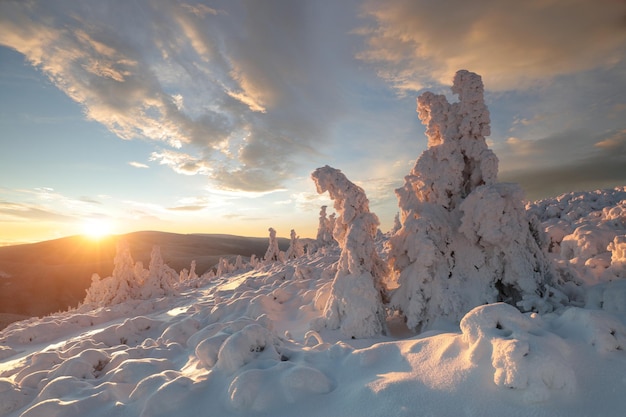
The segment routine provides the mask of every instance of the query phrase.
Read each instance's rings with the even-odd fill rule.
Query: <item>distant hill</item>
[[[182,234],[148,231],[112,236],[96,241],[80,236],[74,236],[31,244],[0,247],[0,313],[25,316],[40,316],[77,306],[85,297],[85,290],[89,287],[93,272],[104,278],[112,274],[117,241],[124,239],[128,242],[134,260],[142,262],[147,269],[153,245],[159,246],[165,263],[177,271],[190,267],[191,261],[196,260],[196,272],[200,275],[218,263],[220,257],[255,256],[262,258],[268,246],[268,238],[256,238],[219,234]],[[286,250],[290,240],[280,238],[279,243],[281,250]]]

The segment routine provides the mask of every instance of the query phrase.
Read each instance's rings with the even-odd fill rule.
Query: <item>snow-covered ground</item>
[[[552,256],[578,273],[577,298],[573,306],[565,306],[549,314],[522,313],[508,304],[497,303],[477,307],[465,315],[459,325],[444,322],[422,334],[413,334],[392,316],[388,321],[388,335],[365,339],[350,339],[337,330],[310,331],[309,324],[322,315],[341,253],[337,246],[324,247],[314,253],[283,262],[262,263],[213,278],[198,278],[181,282],[176,295],[129,301],[95,309],[84,306],[77,310],[15,323],[0,333],[0,416],[193,416],[197,415],[356,416],[474,415],[479,416],[622,416],[626,407],[626,287],[623,246],[619,237],[626,234],[626,188],[601,192],[569,194],[530,205],[530,210],[539,210],[552,239]],[[379,251],[387,237],[378,238]]]
[[[265,259],[220,261],[217,271],[198,276],[193,262],[189,270],[175,271],[163,263],[159,248],[154,248],[148,270],[134,261],[127,246],[119,244],[112,277],[94,277],[83,305],[73,311],[15,323],[0,332],[0,416],[46,417],[247,415],[282,416],[625,416],[626,405],[626,187],[602,191],[573,193],[524,206],[518,185],[497,183],[497,158],[485,145],[490,123],[479,75],[458,71],[452,89],[461,101],[450,104],[444,96],[425,93],[418,100],[418,114],[427,127],[429,149],[423,153],[397,193],[400,210],[397,226],[385,236],[377,230],[378,218],[372,213],[364,190],[348,180],[340,170],[325,166],[311,175],[320,193],[329,192],[336,212],[328,217],[322,206],[317,240],[309,242],[307,253],[293,230],[289,250],[280,252],[272,229]]]

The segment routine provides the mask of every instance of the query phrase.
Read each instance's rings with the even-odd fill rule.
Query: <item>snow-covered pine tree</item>
[[[385,332],[385,309],[383,303],[384,290],[382,280],[386,273],[386,266],[377,254],[374,241],[379,223],[377,216],[369,211],[369,203],[364,191],[359,187],[348,180],[340,170],[327,166],[315,170],[312,174],[318,193],[328,192],[333,201],[337,216],[333,235],[341,249],[337,270],[324,311],[323,325],[332,329],[340,328],[347,336],[358,338],[371,337]]]
[[[392,296],[391,304],[405,315],[409,328],[425,328],[436,318],[458,320],[475,306],[500,301],[508,302],[525,311],[550,309],[545,300],[553,274],[543,247],[545,241],[534,220],[526,214],[521,188],[514,184],[497,183],[498,159],[486,145],[485,136],[490,135],[489,112],[484,102],[483,83],[479,75],[461,69],[455,74],[452,91],[460,100],[450,104],[444,96],[426,92],[417,99],[417,111],[420,119],[427,127],[428,149],[418,158],[403,187],[397,189],[402,225],[389,241],[390,266],[397,277],[399,286]]]

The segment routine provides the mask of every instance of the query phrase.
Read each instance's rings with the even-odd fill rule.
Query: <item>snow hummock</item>
[[[164,263],[158,248],[154,248],[148,269],[133,260],[127,244],[119,243],[112,277],[95,277],[83,303],[78,309],[13,323],[0,332],[0,417],[199,416],[429,416],[623,416],[626,403],[626,187],[568,194],[525,205],[518,187],[497,182],[497,161],[484,142],[490,117],[482,99],[482,82],[474,73],[458,72],[453,89],[461,101],[450,105],[442,96],[421,95],[418,110],[428,128],[429,146],[399,189],[400,217],[393,234],[378,233],[378,218],[370,210],[365,191],[348,180],[339,170],[326,166],[312,173],[319,193],[328,192],[337,212],[329,217],[322,207],[318,240],[303,253],[294,230],[288,257],[275,247],[276,232],[270,229],[270,244],[264,260],[220,260],[217,271],[197,276],[194,263],[178,274]]]

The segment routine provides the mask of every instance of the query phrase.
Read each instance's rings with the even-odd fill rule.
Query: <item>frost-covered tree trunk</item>
[[[385,309],[383,303],[384,290],[382,280],[386,273],[386,267],[376,252],[374,241],[379,223],[377,216],[369,211],[369,203],[363,189],[349,181],[341,171],[328,166],[313,171],[312,177],[320,194],[327,191],[333,201],[337,216],[333,233],[334,238],[339,244],[341,252],[337,270],[324,311],[324,324],[331,329],[339,328],[348,336],[358,338],[375,336],[385,331]]]
[[[418,159],[410,174],[406,176],[404,186],[396,190],[399,202],[402,227],[389,240],[389,263],[398,279],[399,287],[392,296],[391,305],[405,313],[409,328],[423,328],[437,318],[458,320],[474,306],[503,300],[524,310],[549,308],[543,299],[553,274],[544,251],[542,233],[525,211],[521,189],[517,185],[496,183],[498,164],[495,154],[487,147],[485,136],[490,135],[489,112],[484,102],[482,81],[479,75],[462,70],[456,73],[451,91],[459,96],[459,102],[450,104],[444,96],[426,92],[417,99],[417,114],[427,128],[428,148]]]

